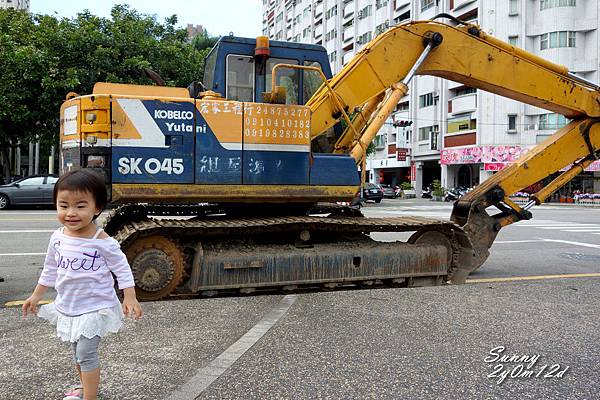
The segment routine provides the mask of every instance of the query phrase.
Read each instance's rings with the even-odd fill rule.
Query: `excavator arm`
[[[465,24],[457,27],[433,21],[409,23],[392,28],[371,42],[333,78],[319,89],[307,103],[312,112],[311,131],[313,140],[353,111],[362,110],[360,121],[349,124],[333,151],[351,154],[359,164],[365,156],[366,149],[392,111],[399,99],[408,92],[407,83],[413,74],[441,77],[564,115],[573,121],[529,151],[511,166],[499,172],[455,203],[451,219],[466,231],[475,250],[473,261],[454,274],[453,282],[463,282],[469,272],[478,268],[488,256],[488,251],[500,228],[520,220],[532,218],[528,208],[542,201],[600,156],[600,94],[598,87],[570,73],[567,68],[553,63],[487,35],[476,25]],[[574,165],[534,196],[529,204],[522,208],[508,199],[508,195],[537,182],[570,165]],[[500,212],[491,216],[485,209],[494,205]],[[385,96],[377,108],[374,103]]]

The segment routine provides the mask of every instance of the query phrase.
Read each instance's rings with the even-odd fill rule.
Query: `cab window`
[[[316,71],[304,70],[303,73],[303,95],[304,105],[308,101],[321,85],[323,81],[321,74]],[[304,64],[305,66],[316,67],[322,70],[320,63],[313,61],[305,61]]]
[[[253,57],[236,55],[228,55],[226,65],[227,75],[226,73],[227,81],[226,98],[230,100],[249,102],[254,101],[254,62]]]
[[[291,105],[297,105],[299,96],[299,69],[283,68],[279,68],[277,71],[277,76],[276,85],[285,87],[286,91],[286,104]],[[267,60],[266,80],[265,85],[267,93],[271,91],[272,71],[274,66],[278,64],[289,64],[298,65],[298,61],[293,59],[271,58]]]

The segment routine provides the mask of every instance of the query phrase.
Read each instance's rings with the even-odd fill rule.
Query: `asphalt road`
[[[532,208],[533,218],[528,221],[522,221],[504,228],[500,232],[490,250],[490,256],[480,269],[471,274],[470,278],[489,278],[565,274],[600,273],[600,208],[565,206],[548,204]],[[380,204],[370,203],[362,212],[367,216],[415,215],[446,219],[450,217],[452,205],[448,203],[433,202],[425,200],[400,200],[386,199]],[[396,235],[380,234],[378,238],[384,240],[392,240]]]
[[[567,274],[600,273],[600,208],[591,208],[550,205],[533,208],[534,219],[503,228],[491,249],[491,255],[479,270],[471,274],[471,278],[488,278]],[[59,225],[52,210],[10,210],[0,212],[0,277],[5,277],[5,282],[0,284],[0,306],[9,301],[25,299],[34,286],[39,274],[50,235]],[[385,199],[379,204],[369,202],[362,210],[366,216],[382,216],[415,215],[448,219],[451,212],[451,204],[421,200],[405,200]],[[409,234],[386,234],[373,234],[377,240],[406,240]],[[53,293],[49,292],[46,297],[53,298]]]
[[[106,338],[101,345],[102,373],[101,399],[242,399],[253,398],[312,399],[316,398],[431,399],[475,398],[596,399],[600,392],[599,339],[599,277],[586,277],[500,283],[494,282],[427,288],[362,290],[301,294],[289,296],[274,295],[144,303],[145,316],[138,324],[127,320],[124,332]],[[50,326],[37,318],[20,319],[18,308],[1,308],[5,301],[24,299],[34,287],[50,233],[58,226],[53,212],[42,210],[17,210],[0,213],[0,273],[7,281],[0,283],[0,399],[60,399],[63,390],[76,381],[67,346],[59,342]],[[534,208],[534,219],[503,229],[494,245],[489,259],[472,278],[517,277],[554,274],[600,273],[600,209],[551,206]],[[448,218],[451,205],[424,201],[385,200],[362,209],[367,216],[414,215]],[[502,361],[501,355],[514,357]],[[392,240],[384,234],[380,239]]]

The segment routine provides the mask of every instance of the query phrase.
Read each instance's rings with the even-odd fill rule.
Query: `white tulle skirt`
[[[95,336],[103,337],[110,333],[117,333],[121,327],[124,315],[120,303],[110,308],[103,309],[74,317],[65,316],[56,310],[55,305],[52,303],[41,306],[38,312],[38,317],[48,320],[51,324],[56,325],[57,331],[57,335],[62,341],[77,342],[81,336],[91,339]]]

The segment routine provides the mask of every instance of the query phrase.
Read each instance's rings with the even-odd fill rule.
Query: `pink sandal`
[[[65,394],[65,398],[64,396],[63,400],[83,400],[82,394],[83,390],[83,387],[74,387],[67,392]]]

